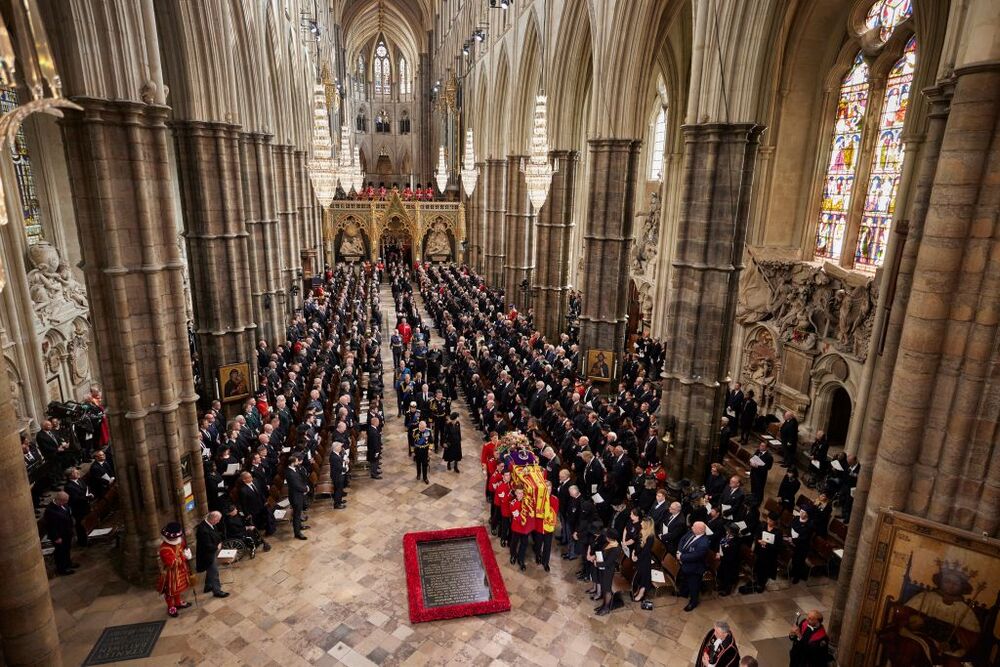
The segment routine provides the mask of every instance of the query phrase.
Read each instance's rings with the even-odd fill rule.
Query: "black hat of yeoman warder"
[[[175,539],[183,535],[183,530],[181,526],[178,522],[169,522],[161,531],[161,535],[168,539]]]

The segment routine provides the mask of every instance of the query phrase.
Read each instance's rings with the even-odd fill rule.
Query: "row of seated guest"
[[[646,417],[655,413],[656,392],[640,373],[632,398],[623,392],[611,403],[596,395],[585,403],[586,388],[578,392],[574,367],[562,366],[558,375],[544,353],[544,339],[503,314],[501,297],[485,287],[480,278],[453,267],[419,270],[425,301],[441,328],[456,327],[460,380],[475,417],[485,430],[499,435],[511,427],[524,431],[532,443],[554,443],[556,447],[538,448],[551,482],[561,469],[568,476],[557,486],[564,519],[560,537],[568,546],[566,558],[594,552],[592,540],[610,528],[616,538],[633,508],[638,522],[644,513],[663,516],[668,510],[666,489],[656,490],[666,480],[654,420]],[[760,498],[748,498],[740,477],[733,477],[719,486],[710,478],[711,493],[684,500],[689,506],[682,521],[654,521],[657,536],[662,536],[665,523],[672,532],[665,542],[669,554],[698,523],[704,526],[706,539],[715,554],[721,552],[720,590],[727,593],[736,585],[745,546],[752,552],[755,576],[750,591],[761,590],[766,581],[777,575],[777,554],[792,550],[793,574],[805,577],[804,558],[808,553],[813,528],[809,510],[801,512],[788,539],[760,520]],[[571,389],[555,398],[547,395],[553,386]],[[634,438],[617,436],[636,431],[636,423],[641,424]],[[567,497],[569,485],[575,487],[576,499]],[[531,409],[542,410],[542,419],[536,419]],[[580,577],[593,576],[587,566]],[[480,307],[485,293],[486,308]]]
[[[292,472],[308,480],[321,463],[317,454],[324,436],[340,444],[345,456],[357,435],[358,368],[370,369],[372,355],[379,356],[378,270],[368,266],[359,276],[346,269],[330,272],[320,295],[310,294],[288,328],[286,342],[271,352],[264,340],[258,344],[258,390],[255,398],[245,400],[242,412],[227,422],[217,401],[201,420],[202,447],[210,509],[223,512],[223,529],[238,532],[240,527],[268,535],[275,531],[274,517],[268,502],[270,486],[279,470],[282,453],[301,460]],[[305,540],[302,512],[306,507],[292,507],[294,536]],[[348,480],[349,462],[342,461],[342,476],[337,478],[336,495],[341,496]],[[263,541],[264,551],[271,547]]]

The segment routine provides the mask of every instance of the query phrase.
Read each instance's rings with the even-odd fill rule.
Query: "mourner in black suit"
[[[751,493],[754,498],[754,502],[759,505],[763,501],[768,474],[769,470],[773,467],[773,457],[768,450],[768,445],[766,441],[761,441],[754,456],[762,462],[757,465],[751,458],[750,469],[750,479]]]
[[[681,511],[682,509],[681,503],[675,501],[670,504],[667,514],[661,524],[660,533],[660,538],[666,548],[668,553],[673,553],[677,551],[681,539],[688,530],[684,516]]]
[[[689,612],[698,606],[702,579],[706,568],[706,557],[710,549],[710,542],[706,535],[706,525],[702,522],[695,522],[688,533],[681,539],[676,556],[680,564],[679,579],[679,593],[689,598],[688,604],[684,607],[684,611]]]
[[[204,592],[212,592],[215,597],[228,597],[229,593],[222,591],[218,570],[217,557],[222,540],[222,534],[215,528],[222,518],[220,512],[210,512],[204,520],[198,524],[195,533],[197,545],[196,550],[196,571],[205,573]]]
[[[799,424],[797,419],[792,411],[787,411],[784,415],[784,421],[781,426],[779,432],[783,450],[782,452],[783,458],[782,466],[786,467],[794,467],[796,464],[796,454],[799,437],[798,428]]]
[[[343,494],[345,479],[345,467],[343,453],[343,447],[341,443],[335,441],[330,456],[330,476],[333,487],[333,500],[335,509],[343,509],[347,506],[343,499]]]
[[[292,511],[292,522],[294,538],[302,540],[308,539],[301,532],[310,527],[302,525],[302,519],[305,507],[305,500],[308,489],[305,473],[301,470],[302,458],[300,454],[295,454],[290,458],[290,462],[285,472],[285,480],[288,487],[288,494],[289,504]]]
[[[93,496],[86,484],[80,477],[80,471],[76,468],[71,468],[68,474],[68,479],[63,489],[69,495],[69,505],[75,524],[78,546],[83,547],[87,546],[87,531],[84,525],[84,520],[90,512]]]
[[[68,505],[70,496],[64,492],[57,492],[54,496],[52,502],[46,506],[43,517],[47,536],[54,546],[54,557],[57,575],[69,575],[74,573],[78,565],[72,562],[71,555],[71,544],[74,528],[74,521]]]
[[[373,416],[369,420],[366,431],[367,460],[369,464],[369,471],[372,479],[381,479],[382,434],[381,433],[381,421],[377,416]]]

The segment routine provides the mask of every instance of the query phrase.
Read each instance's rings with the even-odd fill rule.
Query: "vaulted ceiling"
[[[335,11],[340,10],[340,22],[343,27],[345,51],[351,63],[361,49],[366,49],[380,31],[414,63],[418,62],[419,54],[427,51],[427,33],[431,24],[431,0],[339,0],[335,5]]]

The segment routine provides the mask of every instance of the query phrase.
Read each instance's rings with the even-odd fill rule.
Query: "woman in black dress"
[[[778,496],[784,510],[790,510],[794,507],[797,494],[800,488],[800,484],[796,470],[790,467],[786,472],[779,485]]]
[[[637,508],[633,508],[630,512],[629,517],[621,536],[619,536],[620,544],[631,554],[637,544],[641,527],[641,521],[643,517],[641,510]]]
[[[446,462],[449,470],[453,469],[457,474],[459,470],[458,464],[462,459],[462,441],[461,428],[459,420],[459,416],[457,412],[452,412],[446,425],[445,436],[446,440],[443,458]]]
[[[641,522],[640,533],[635,547],[632,551],[632,559],[636,566],[632,582],[632,601],[640,602],[645,598],[646,594],[652,587],[651,571],[652,565],[652,552],[655,528],[652,518],[644,518]]]
[[[599,577],[598,579],[603,600],[603,604],[596,610],[596,615],[606,615],[612,610],[613,596],[613,578],[622,554],[622,550],[617,537],[609,530],[605,535],[605,545],[601,551],[595,552],[597,569]]]

